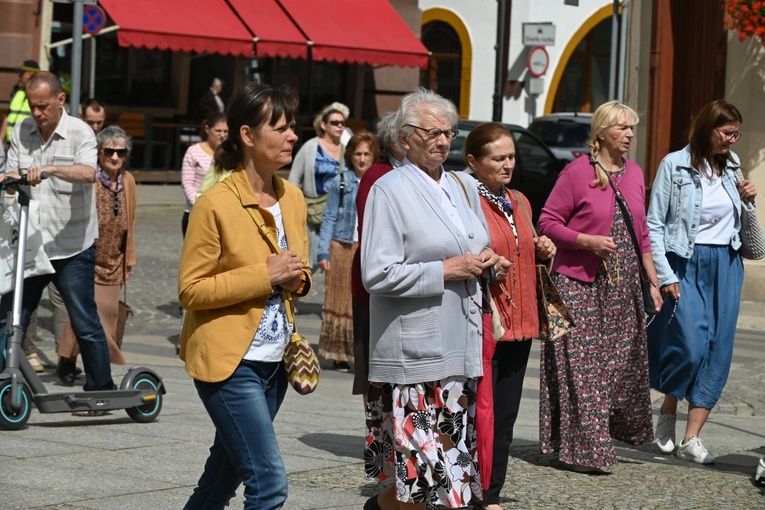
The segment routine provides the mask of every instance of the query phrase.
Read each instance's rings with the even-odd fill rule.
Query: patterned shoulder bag
[[[289,290],[283,289],[286,305],[286,313],[288,322],[291,326],[292,334],[283,356],[283,362],[289,383],[299,394],[304,395],[312,393],[318,385],[320,377],[320,366],[318,358],[308,340],[298,333],[294,315],[294,308],[292,294]],[[269,229],[265,228],[265,222],[258,210],[251,207],[245,207],[255,223],[260,233],[266,240],[272,252],[278,255],[281,251],[274,235]],[[227,179],[223,181],[241,201],[241,197],[233,184]]]

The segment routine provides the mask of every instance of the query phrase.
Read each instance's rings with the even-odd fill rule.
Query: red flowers
[[[729,30],[737,31],[739,40],[744,41],[747,37],[754,36],[759,37],[763,45],[765,45],[765,1],[759,0],[727,0],[727,4],[726,11],[728,15],[725,22]]]

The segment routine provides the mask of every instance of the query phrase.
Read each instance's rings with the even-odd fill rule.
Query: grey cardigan
[[[317,198],[316,184],[314,172],[315,164],[319,141],[319,137],[314,137],[304,143],[295,156],[289,173],[288,180],[302,190],[305,197],[313,198]],[[339,172],[342,172],[345,168],[344,158],[341,156],[339,168]],[[344,145],[341,151],[341,155],[344,151]]]
[[[474,179],[466,174],[460,174],[470,197],[469,205],[460,184],[451,175],[447,177],[465,227],[467,238],[443,215],[443,210],[415,173],[421,171],[406,159],[405,165],[379,179],[372,187],[366,204],[361,257],[362,281],[370,296],[370,352],[369,381],[408,384],[440,380],[450,376],[477,377],[482,375],[482,313],[467,294],[464,280],[444,282],[442,260],[466,253],[478,254],[489,246],[489,236]],[[468,285],[473,299],[481,304],[480,290],[476,282],[472,280]]]

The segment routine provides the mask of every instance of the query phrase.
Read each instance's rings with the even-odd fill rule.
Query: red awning
[[[306,38],[287,15],[277,0],[229,0],[228,2],[244,23],[255,36],[257,56],[264,56],[303,59],[307,59],[307,43]]]
[[[115,24],[119,25],[118,42],[119,46],[142,47],[153,49],[203,53],[209,54],[216,53],[247,57],[254,57],[253,37],[224,0],[99,0],[99,4],[103,7]]]
[[[325,60],[360,63],[383,66],[388,65],[427,68],[429,52],[387,0],[278,0],[295,23],[312,43],[312,56],[314,60]]]

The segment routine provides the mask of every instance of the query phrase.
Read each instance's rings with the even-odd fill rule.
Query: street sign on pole
[[[102,8],[96,5],[91,5],[85,8],[84,7],[83,20],[83,30],[87,33],[92,34],[96,34],[104,27],[106,20],[106,15]]]
[[[522,33],[523,45],[528,46],[555,46],[555,26],[550,22],[546,22],[544,23],[522,23]]]
[[[549,55],[543,46],[536,46],[530,50],[528,57],[528,67],[529,73],[533,78],[538,78],[546,74],[549,64]]]

